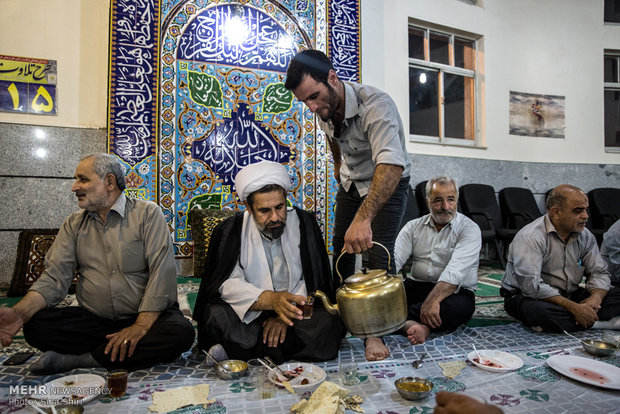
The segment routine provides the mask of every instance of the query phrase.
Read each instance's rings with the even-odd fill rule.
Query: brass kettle
[[[404,325],[407,315],[407,301],[403,282],[400,277],[388,274],[384,269],[368,270],[364,268],[359,272],[347,278],[342,286],[336,292],[336,305],[332,304],[324,293],[318,290],[311,295],[322,300],[324,306],[329,313],[334,314],[339,313],[346,327],[351,334],[363,338],[380,336],[391,333],[399,329]],[[342,277],[338,269],[339,259],[347,252],[343,252],[338,258],[335,267],[342,285]],[[390,257],[388,250],[380,243],[372,242],[382,247],[388,252],[388,269]]]

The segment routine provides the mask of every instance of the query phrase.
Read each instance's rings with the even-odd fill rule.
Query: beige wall
[[[0,122],[53,126],[89,128],[106,128],[108,52],[109,14],[110,0],[0,0],[0,54],[36,58],[56,60],[58,73],[57,94],[58,113],[54,116],[18,114],[0,112]]]

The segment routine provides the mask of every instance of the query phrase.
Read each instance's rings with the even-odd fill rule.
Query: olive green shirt
[[[63,224],[45,259],[45,271],[30,289],[39,293],[45,298],[48,307],[53,307],[65,298],[77,268],[79,274],[76,295],[79,306],[103,318],[117,320],[147,311],[161,312],[177,301],[176,278],[174,251],[169,230],[161,210],[155,203],[126,197],[123,193],[113,205],[104,223],[97,214],[81,210],[70,215]]]

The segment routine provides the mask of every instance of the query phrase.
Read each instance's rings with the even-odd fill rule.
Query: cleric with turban
[[[290,175],[282,164],[264,161],[244,167],[235,178],[235,190],[247,209],[218,225],[212,234],[193,319],[198,322],[199,347],[225,358],[247,359],[269,355],[279,363],[289,359],[306,360],[324,360],[336,357],[341,339],[345,332],[341,320],[322,309],[316,309],[312,319],[304,321],[295,304],[303,303],[311,292],[320,289],[333,298],[335,291],[323,238],[313,214],[297,208],[286,208],[286,196],[291,187]]]

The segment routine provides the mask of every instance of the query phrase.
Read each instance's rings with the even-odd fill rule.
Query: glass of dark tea
[[[109,396],[113,398],[121,397],[126,393],[127,387],[127,380],[128,372],[125,370],[114,370],[108,372],[107,377],[107,385],[109,392]]]
[[[297,304],[296,305],[298,309],[302,310],[303,314],[303,319],[309,319],[312,317],[313,311],[314,297],[310,296],[308,296],[305,300],[305,305]]]

